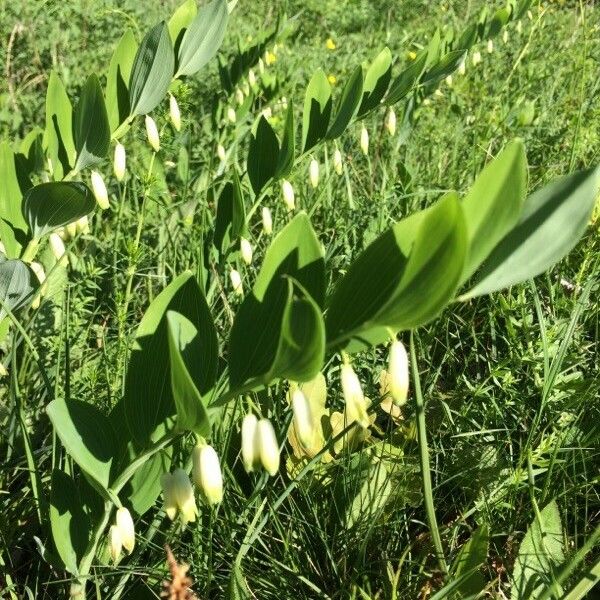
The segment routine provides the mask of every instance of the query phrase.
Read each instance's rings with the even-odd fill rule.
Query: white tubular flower
[[[58,262],[64,266],[67,262],[66,249],[63,241],[59,235],[55,232],[50,234],[49,239],[49,244],[52,252],[55,258]]]
[[[293,211],[295,208],[295,197],[294,190],[290,182],[284,179],[282,182],[282,193],[284,202],[288,211]]]
[[[401,406],[405,404],[407,399],[409,384],[409,369],[408,356],[405,347],[401,341],[394,340],[390,348],[388,369],[389,379],[389,387],[393,402],[397,406]]]
[[[258,62],[259,73],[263,74],[265,70],[265,66],[264,61],[261,57],[260,59],[259,57]]]
[[[476,50],[473,54],[472,58],[472,62],[473,66],[475,66],[479,64],[482,60],[480,51]]]
[[[183,469],[176,469],[172,475],[173,494],[180,512],[180,517],[184,525],[190,522],[194,522],[198,513],[192,485],[188,475]]]
[[[452,87],[453,83],[453,79],[452,75],[448,75],[445,79],[445,82],[448,87]]]
[[[67,236],[67,239],[71,239],[75,237],[77,233],[77,224],[75,221],[66,225],[65,228]]]
[[[235,97],[238,104],[238,105],[242,105],[244,102],[244,94],[242,90],[238,87],[237,87],[235,91]]]
[[[385,122],[385,126],[390,136],[394,136],[396,132],[397,120],[395,111],[391,106],[387,114]]]
[[[181,115],[179,106],[176,99],[174,95],[169,94],[169,114],[171,122],[176,131],[181,131]]]
[[[521,34],[522,32],[522,21],[518,19],[516,27],[518,33]]]
[[[241,446],[242,458],[245,470],[249,473],[252,472],[259,461],[259,456],[257,450],[256,434],[258,421],[256,416],[250,412],[244,418],[242,422],[241,433]]]
[[[267,235],[271,235],[273,226],[271,210],[267,207],[262,207],[262,222],[263,232]]]
[[[299,389],[295,389],[292,394],[292,409],[294,418],[293,420],[295,431],[300,442],[305,448],[310,448],[312,445],[314,433],[312,413],[310,405],[303,392]]]
[[[90,232],[89,223],[88,217],[85,215],[84,216],[77,220],[75,224],[76,224],[76,231],[79,233],[83,234],[87,234]]]
[[[505,28],[503,32],[503,36],[502,37],[503,41],[505,44],[508,43],[509,37],[508,30]]]
[[[226,151],[223,145],[222,144],[218,144],[217,149],[217,157],[221,160],[219,161],[223,162],[226,160]]]
[[[245,97],[250,95],[250,87],[247,81],[244,81],[242,84],[242,91]]]
[[[145,124],[147,136],[149,142],[154,151],[157,152],[160,150],[160,139],[156,123],[152,117],[146,114],[145,119]]]
[[[227,118],[231,123],[235,124],[237,119],[236,113],[234,109],[230,106],[227,110]]]
[[[265,469],[271,476],[275,476],[279,470],[280,460],[280,456],[279,447],[273,426],[269,419],[264,418],[258,421],[256,433],[257,448],[260,461]]]
[[[316,159],[312,158],[310,162],[309,167],[309,179],[310,183],[313,188],[317,188],[319,181],[319,164]]]
[[[339,175],[343,175],[343,164],[342,155],[339,149],[337,147],[334,152],[333,159],[333,164],[335,172]]]
[[[229,272],[230,281],[234,291],[238,295],[243,295],[243,286],[241,276],[239,272],[235,269],[231,269],[230,274]]]
[[[487,51],[489,54],[493,53],[494,48],[493,41],[490,37],[487,42]]]
[[[360,382],[352,366],[348,363],[343,363],[341,370],[341,379],[343,395],[345,400],[345,410],[348,422],[347,424],[358,422],[361,427],[365,429],[369,427],[370,424],[367,412],[367,405]]]
[[[241,255],[243,260],[246,265],[251,265],[253,256],[253,251],[252,246],[249,241],[245,238],[241,236],[240,243],[240,247]]]
[[[250,69],[248,73],[248,81],[251,87],[255,87],[257,83],[256,77],[254,72],[253,69]]]
[[[192,454],[193,468],[193,478],[194,482],[200,489],[209,505],[217,504],[223,500],[223,479],[218,456],[216,452],[212,446],[200,443],[194,449]]]
[[[167,515],[171,520],[175,519],[178,509],[177,499],[175,495],[173,475],[167,472],[162,474],[161,479],[161,484],[163,493],[164,509]]]
[[[466,72],[466,61],[464,57],[463,59],[460,63],[458,68],[458,72],[459,74],[464,76]]]
[[[123,506],[116,511],[116,525],[120,531],[122,544],[129,554],[133,551],[135,544],[135,531],[132,517],[128,509]]]
[[[361,129],[360,140],[360,147],[362,152],[365,156],[368,155],[369,147],[369,136],[368,131],[364,125],[363,125]]]
[[[117,143],[115,147],[114,153],[113,166],[113,171],[117,181],[121,182],[124,179],[126,171],[126,152],[125,148],[121,143]]]
[[[123,544],[122,539],[122,535],[121,531],[117,525],[112,525],[109,530],[109,541],[110,553],[113,563],[117,563],[121,554]]]
[[[100,173],[94,170],[91,173],[91,180],[92,190],[95,198],[100,208],[103,210],[110,208],[107,189],[104,181]]]

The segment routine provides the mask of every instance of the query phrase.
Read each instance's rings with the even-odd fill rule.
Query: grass
[[[450,306],[440,318],[414,333],[414,347],[425,407],[434,504],[445,562],[451,564],[476,527],[487,523],[492,536],[483,571],[487,598],[509,597],[511,571],[523,535],[535,517],[535,508],[556,499],[563,522],[568,555],[573,556],[598,527],[600,452],[599,225],[598,221],[567,259],[534,281],[480,299]],[[414,386],[398,424],[379,410],[372,432],[374,443],[361,453],[344,454],[331,466],[306,470],[298,481],[285,472],[274,479],[246,475],[236,457],[240,438],[234,426],[218,428],[213,441],[226,465],[226,499],[215,511],[202,510],[198,523],[182,531],[154,510],[141,517],[137,553],[119,566],[96,566],[98,597],[157,597],[166,572],[163,544],[169,542],[177,559],[187,562],[199,598],[235,597],[236,571],[257,598],[429,598],[444,585],[421,492]],[[381,112],[365,121],[372,138],[369,160],[360,154],[356,125],[339,142],[346,159],[347,178],[342,185],[321,151],[322,182],[315,192],[308,185],[308,159],[296,169],[292,179],[299,207],[307,210],[325,247],[329,269],[339,271],[390,222],[427,205],[449,188],[465,192],[486,161],[514,136],[526,140],[531,191],[557,176],[599,163],[600,107],[597,103],[600,14],[593,3],[555,2],[535,9],[520,33],[511,25],[507,44],[496,39],[494,51],[473,67],[419,109],[414,125],[392,139],[383,130]],[[216,130],[210,105],[220,89],[215,63],[179,92],[187,133],[174,136],[160,113],[161,159],[151,170],[141,131],[132,138],[129,169],[139,175],[123,186],[111,181],[111,214],[95,214],[90,233],[72,244],[72,268],[55,279],[41,309],[25,324],[56,396],[87,400],[108,411],[120,397],[132,336],[148,304],[174,276],[189,268],[203,276],[202,247],[213,218],[213,201],[208,193],[217,142],[233,143],[232,130]],[[298,111],[309,75],[320,66],[337,79],[336,92],[357,63],[371,59],[385,43],[401,58],[427,41],[437,26],[456,24],[478,13],[483,2],[289,1],[265,8],[243,2],[235,9],[222,53],[228,56],[274,22],[278,8],[285,8],[294,25],[293,33],[282,39],[272,71],[278,80],[277,96],[292,99]],[[1,51],[7,75],[0,85],[0,130],[3,138],[18,138],[42,121],[45,86],[50,68],[57,68],[72,93],[89,72],[102,72],[125,25],[134,21],[142,32],[172,13],[175,2],[141,4],[77,0],[73,3],[27,2],[0,6],[0,26],[5,42]],[[19,349],[1,386],[0,572],[7,597],[53,598],[65,594],[65,574],[51,568],[42,551],[52,551],[48,533],[38,522],[34,485],[47,490],[51,465],[70,463],[56,444],[44,410],[50,398],[31,352]],[[222,340],[227,338],[236,299],[223,301],[227,275],[212,267],[223,280],[206,293]],[[377,399],[385,352],[379,349],[363,353],[355,366],[369,398]],[[337,360],[325,366],[330,405],[342,407]],[[267,246],[257,214],[250,223],[258,266]],[[263,201],[273,210],[276,231],[288,219],[279,196],[270,192]],[[285,389],[277,385],[261,401],[281,415],[285,406]],[[519,122],[518,112],[527,100],[534,103],[535,116],[528,126]],[[232,405],[232,422],[238,422],[244,407],[241,399]],[[26,460],[25,433],[32,449],[35,474]],[[285,437],[287,422],[278,420],[279,440]],[[189,157],[189,173],[183,172],[182,147]],[[598,560],[597,548],[585,557],[588,565]],[[325,49],[329,36],[337,43],[334,51]],[[294,473],[288,444],[283,454]],[[184,462],[190,448],[175,449]],[[184,217],[190,208],[196,212],[190,224]],[[257,271],[245,270],[246,286]],[[232,155],[242,161],[243,150],[234,148]],[[581,569],[568,582],[578,583]]]

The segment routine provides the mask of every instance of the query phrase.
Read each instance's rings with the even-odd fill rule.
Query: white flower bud
[[[55,258],[60,264],[65,265],[67,261],[66,250],[64,243],[60,236],[55,232],[50,234],[49,239],[49,244],[52,252]]]
[[[126,171],[126,152],[125,148],[121,143],[117,143],[114,150],[113,169],[117,181],[121,182],[124,178]]]
[[[161,484],[163,493],[164,509],[168,517],[172,520],[174,520],[178,510],[177,499],[175,495],[173,475],[170,473],[163,473],[161,477]]]
[[[240,243],[240,247],[241,255],[243,260],[246,265],[250,265],[252,262],[253,254],[253,250],[251,245],[249,241],[245,238],[241,236]]]
[[[188,475],[183,469],[176,469],[172,475],[173,494],[180,512],[181,519],[184,524],[195,521],[198,513],[192,485]]]
[[[401,406],[406,403],[409,385],[409,371],[408,356],[405,347],[401,341],[394,340],[390,348],[388,369],[389,381],[389,387],[393,402],[396,406]]]
[[[522,32],[522,22],[520,19],[517,23],[516,28],[518,33],[521,34]]]
[[[337,147],[334,152],[333,159],[333,164],[335,172],[339,175],[343,175],[343,164],[342,155],[339,149]]]
[[[65,226],[65,230],[67,235],[67,239],[71,239],[75,237],[77,233],[77,224],[74,220],[74,222],[69,223]]]
[[[156,123],[152,117],[146,114],[145,119],[145,124],[147,136],[149,142],[154,151],[157,152],[160,150],[160,140],[158,130]]]
[[[261,112],[262,116],[266,119],[270,119],[272,116],[272,108],[270,107],[265,107]]]
[[[258,449],[257,445],[256,436],[258,420],[254,414],[250,413],[243,418],[241,432],[241,446],[242,458],[245,470],[249,473],[252,472],[259,461]]]
[[[365,156],[368,155],[369,147],[369,135],[367,130],[365,126],[363,125],[361,129],[360,140],[360,147],[362,152]]]
[[[248,73],[248,81],[250,85],[250,86],[254,87],[257,83],[255,74],[253,70],[254,69],[250,69]]]
[[[181,131],[181,115],[180,111],[179,106],[175,97],[171,94],[169,94],[169,111],[170,119],[176,131]]]
[[[310,183],[313,188],[317,188],[319,181],[319,164],[316,159],[312,158],[310,162],[309,167],[309,177]]]
[[[303,392],[299,389],[295,389],[292,394],[292,407],[294,419],[293,422],[296,434],[301,444],[306,448],[311,448],[314,435],[314,431],[312,413],[310,405]]]
[[[231,107],[230,106],[227,110],[227,119],[232,123],[236,123],[237,118],[235,110]]]
[[[116,511],[116,525],[120,531],[122,544],[129,554],[133,551],[135,544],[135,531],[132,517],[128,509],[123,506]]]
[[[121,554],[122,548],[122,535],[120,530],[117,525],[112,525],[109,530],[109,545],[111,558],[114,564],[118,561]]]
[[[230,281],[234,291],[238,295],[243,295],[243,288],[241,276],[239,272],[235,269],[231,269],[229,275],[230,277]]]
[[[466,62],[465,58],[463,58],[458,67],[458,72],[459,74],[464,76],[466,72]]]
[[[222,144],[218,144],[217,149],[217,155],[221,162],[224,162],[226,159],[226,151],[223,145]]]
[[[527,16],[530,21],[533,20],[533,14],[531,10],[528,10],[527,12]]]
[[[84,216],[77,220],[76,223],[76,231],[79,233],[83,234],[87,234],[90,232],[89,223],[88,217],[85,214]]]
[[[394,136],[396,132],[396,127],[397,123],[396,114],[391,106],[387,114],[385,124],[387,130],[390,136]]]
[[[238,87],[237,87],[235,91],[235,98],[238,104],[238,105],[242,105],[244,102],[244,94],[242,90]]]
[[[448,75],[445,79],[445,82],[448,87],[452,87],[453,83],[453,79],[452,75]]]
[[[223,479],[218,456],[216,452],[212,446],[205,444],[197,444],[192,453],[193,469],[193,479],[195,484],[201,489],[208,504],[213,505],[222,501],[223,497]]]
[[[107,189],[104,181],[100,173],[94,170],[91,173],[91,183],[93,192],[96,200],[100,208],[103,210],[110,208]]]
[[[242,84],[242,91],[245,97],[250,95],[250,87],[247,81],[244,81]]]
[[[473,52],[472,61],[473,66],[475,66],[479,64],[482,60],[480,51],[477,50]]]
[[[503,32],[503,36],[502,37],[503,41],[505,44],[508,43],[509,38],[509,34],[507,29],[505,28]]]
[[[364,429],[368,428],[370,424],[367,412],[367,405],[360,382],[352,366],[348,363],[344,363],[341,368],[341,379],[343,395],[345,400],[345,410],[348,422],[347,424],[358,422]]]
[[[268,207],[262,207],[262,220],[263,232],[267,235],[271,235],[273,226],[271,211]]]
[[[487,51],[489,54],[493,53],[494,48],[493,41],[490,37],[487,42]]]
[[[275,476],[279,470],[280,460],[280,455],[279,448],[274,429],[269,419],[264,418],[258,421],[256,432],[257,445],[259,458],[262,465],[271,476]]]
[[[258,61],[258,65],[259,71],[262,75],[263,74],[265,70],[265,66],[264,62],[262,58],[259,58]]]
[[[290,182],[284,179],[282,182],[282,193],[284,202],[288,211],[293,211],[295,208],[295,197],[294,190]]]

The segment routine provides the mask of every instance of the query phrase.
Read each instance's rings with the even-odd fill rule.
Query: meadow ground
[[[573,557],[598,527],[600,504],[600,305],[600,215],[566,259],[535,280],[468,302],[450,304],[439,318],[415,331],[414,337],[426,410],[434,504],[446,562],[451,565],[474,530],[487,525],[490,545],[478,575],[485,580],[484,598],[519,598],[510,580],[523,536],[541,508],[556,499],[567,557]],[[229,428],[217,428],[213,440],[226,466],[224,501],[214,510],[205,510],[183,532],[154,510],[138,522],[138,551],[120,565],[95,568],[97,598],[156,597],[167,574],[163,545],[168,542],[179,561],[187,562],[198,598],[238,597],[237,576],[257,599],[310,598],[431,598],[447,582],[436,556],[424,508],[415,420],[413,385],[408,402],[396,419],[379,410],[367,451],[342,454],[330,467],[309,471],[293,485],[296,466],[289,443],[284,448],[281,476],[248,478],[235,460],[240,438]],[[492,52],[480,44],[481,62],[473,66],[471,51],[464,75],[456,75],[419,106],[410,123],[391,138],[384,128],[382,110],[365,118],[371,141],[368,158],[359,149],[360,124],[353,124],[337,143],[345,158],[346,176],[340,179],[331,168],[332,145],[314,152],[322,165],[321,185],[314,191],[308,181],[308,156],[290,176],[298,207],[307,211],[325,249],[328,268],[337,273],[390,223],[429,204],[447,190],[466,191],[489,158],[517,136],[526,142],[530,192],[558,176],[600,163],[600,12],[594,2],[534,2],[531,15],[494,40]],[[233,148],[229,161],[242,163],[244,151],[233,144],[231,132],[215,127],[213,108],[223,94],[215,60],[177,92],[185,127],[182,134],[172,132],[160,110],[161,146],[138,244],[133,243],[140,223],[139,189],[110,182],[112,209],[95,215],[84,242],[73,248],[70,272],[52,283],[50,297],[27,327],[57,394],[88,401],[108,412],[121,395],[131,340],[148,304],[173,277],[188,268],[204,278],[202,249],[212,220],[213,201],[206,190],[217,167],[217,143]],[[290,21],[269,45],[276,59],[266,70],[276,81],[275,100],[285,96],[299,111],[310,75],[321,66],[338,92],[357,64],[369,62],[385,45],[404,63],[427,42],[438,28],[457,27],[480,14],[481,1],[355,0],[291,0],[240,2],[233,11],[220,54],[226,60],[255,42],[285,12]],[[3,139],[17,140],[43,121],[45,92],[51,68],[56,70],[72,95],[90,73],[104,74],[117,41],[127,25],[142,33],[157,21],[169,18],[178,3],[104,0],[22,1],[1,3],[0,133]],[[42,488],[48,489],[50,469],[57,459],[56,441],[44,410],[48,398],[36,362],[28,352],[1,382],[0,421],[0,596],[10,598],[51,598],[64,596],[68,576],[45,561],[42,548],[52,543],[36,516],[37,506],[18,420],[24,418]],[[369,399],[378,399],[386,350],[362,352],[354,363]],[[215,288],[208,297],[222,339],[227,337],[236,300]],[[145,173],[150,155],[141,129],[129,138],[131,172]],[[569,591],[589,572],[599,579],[597,547],[562,584]],[[325,364],[330,406],[342,406],[336,360]],[[277,189],[265,196],[277,231],[288,218]],[[267,245],[258,213],[249,221],[258,266]],[[384,457],[390,476],[384,484],[363,455]],[[283,403],[284,389],[276,386],[271,401]],[[271,121],[278,128],[285,114],[275,108]],[[15,385],[21,408],[13,408]],[[588,589],[573,598],[595,596]]]

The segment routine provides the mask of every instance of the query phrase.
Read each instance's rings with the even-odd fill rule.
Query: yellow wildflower
[[[326,48],[331,51],[336,49],[336,45],[332,38],[328,38],[326,41]]]
[[[335,75],[331,74],[327,77],[329,83],[332,85],[334,85],[337,83],[337,79]]]

